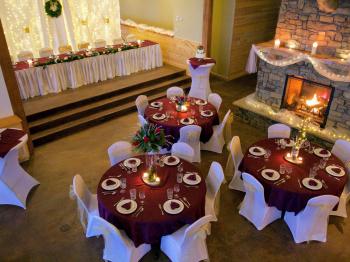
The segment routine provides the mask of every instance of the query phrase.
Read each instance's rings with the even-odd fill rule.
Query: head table
[[[120,163],[113,166],[103,175],[97,189],[97,193],[99,212],[100,216],[114,225],[120,230],[124,230],[134,243],[136,247],[144,243],[149,244],[159,244],[162,236],[173,233],[184,225],[192,223],[201,217],[205,215],[205,199],[206,189],[204,177],[197,186],[188,186],[183,182],[179,184],[180,190],[178,193],[174,193],[174,199],[185,197],[190,205],[184,207],[183,211],[178,214],[169,214],[159,208],[167,199],[167,188],[173,188],[177,181],[177,166],[170,166],[164,165],[164,167],[157,166],[157,174],[160,178],[161,182],[160,186],[156,187],[152,187],[145,184],[142,179],[142,175],[147,169],[145,163],[146,159],[145,155],[134,156],[142,161],[136,172],[131,172],[127,173],[125,169],[121,167]],[[132,214],[126,215],[119,213],[116,209],[115,204],[123,198],[130,199],[129,189],[136,189],[137,193],[136,200],[138,207],[142,206],[139,196],[139,192],[142,191],[146,194],[143,205],[144,211],[136,215]],[[109,194],[101,187],[101,183],[111,177],[115,177],[120,180],[125,177],[127,186],[124,193],[119,187],[116,194]],[[200,176],[200,171],[192,164],[186,161],[181,159],[183,170],[183,173],[190,172],[197,172]]]
[[[205,143],[209,141],[213,133],[213,126],[219,124],[219,117],[217,112],[215,108],[212,104],[208,103],[206,105],[200,106],[194,103],[194,101],[204,101],[204,100],[193,98],[188,98],[193,101],[188,106],[188,112],[178,112],[176,109],[176,104],[168,98],[163,98],[155,101],[163,104],[161,108],[155,108],[150,105],[146,108],[145,113],[145,117],[148,121],[150,123],[156,124],[160,126],[165,130],[165,134],[174,137],[172,142],[176,142],[180,136],[180,129],[185,126],[185,125],[180,122],[181,119],[188,118],[194,118],[194,121],[193,125],[199,125],[202,129],[200,139],[201,142]],[[157,120],[153,118],[153,115],[159,113],[168,113],[168,117],[163,120]],[[209,110],[213,112],[213,116],[205,117],[200,114],[200,110]]]
[[[315,179],[322,181],[322,188],[318,190],[312,190],[307,188],[301,183],[304,178],[309,177],[310,169],[316,164],[320,163],[321,158],[313,153],[304,148],[300,150],[299,156],[303,157],[303,162],[300,164],[291,163],[285,160],[284,156],[291,151],[291,147],[282,148],[278,148],[275,139],[265,139],[254,144],[250,147],[257,146],[271,151],[271,155],[266,162],[264,156],[256,157],[250,154],[249,149],[245,154],[239,168],[240,171],[248,173],[254,176],[264,187],[265,201],[269,206],[273,206],[282,211],[294,212],[297,213],[301,211],[306,207],[308,200],[314,197],[327,194],[340,196],[348,179],[347,173],[341,177],[334,177],[328,174],[324,168],[321,168],[316,171]],[[283,183],[267,180],[262,177],[261,173],[265,168],[279,171],[281,164],[285,165],[286,169],[290,169],[290,173],[281,174],[281,179],[288,177]],[[346,172],[344,165],[337,157],[332,154],[326,163],[325,167],[333,164],[343,168]],[[315,145],[311,144],[311,146],[318,147]]]

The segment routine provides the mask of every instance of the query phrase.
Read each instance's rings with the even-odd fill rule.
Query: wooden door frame
[[[203,16],[203,20],[202,39],[202,44],[204,48],[206,51],[207,56],[210,56],[211,47],[212,29],[212,25],[213,5],[213,1],[215,0],[204,0]]]

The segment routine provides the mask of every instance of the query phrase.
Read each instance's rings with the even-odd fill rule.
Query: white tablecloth
[[[42,66],[19,70],[15,71],[16,76],[22,100],[37,96],[42,96],[51,93],[57,93],[70,88],[77,88],[81,86],[115,78],[115,77],[129,75],[138,71],[149,70],[163,65],[161,50],[159,44],[155,44],[144,47],[118,52],[114,54],[96,56],[70,62],[49,65],[45,68]]]

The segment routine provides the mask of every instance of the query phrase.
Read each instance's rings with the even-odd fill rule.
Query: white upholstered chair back
[[[251,175],[247,173],[242,173],[243,181],[247,199],[249,199],[248,203],[249,202],[252,209],[253,209],[253,206],[258,206],[265,207],[266,205],[264,194],[264,189],[260,182],[255,178]]]
[[[51,48],[41,48],[39,51],[40,58],[41,57],[48,57],[54,54],[53,51],[53,49]]]
[[[192,162],[193,162],[194,155],[194,151],[192,147],[186,143],[183,142],[173,143],[171,150],[171,154],[187,161]]]
[[[224,118],[220,124],[218,129],[217,132],[219,134],[223,134],[226,125],[231,113],[231,110],[228,110],[224,117]]]
[[[347,168],[349,172],[350,170],[350,142],[349,142],[345,140],[337,139],[333,147],[331,152],[342,161],[344,165],[346,165]]]
[[[97,39],[94,43],[94,47],[97,48],[101,48],[106,46],[106,41],[103,39]]]
[[[225,173],[229,176],[233,175],[232,179],[229,185],[229,188],[232,189],[242,191],[244,192],[244,187],[243,182],[241,178],[241,173],[239,170],[239,166],[243,158],[243,155],[241,146],[240,139],[238,136],[234,136],[231,141],[229,149],[230,153],[227,161]]]
[[[148,123],[146,119],[143,117],[145,116],[143,116],[139,114],[138,113],[138,118],[140,126],[142,126],[142,127]]]
[[[194,152],[194,157],[193,162],[199,162],[201,161],[200,142],[200,137],[202,128],[200,126],[194,125],[187,125],[189,126],[182,127],[180,130],[180,138],[178,142],[182,142],[186,143],[191,146]]]
[[[168,88],[167,91],[167,98],[171,99],[170,98],[172,97],[179,96],[184,96],[184,92],[182,88],[175,86]]]
[[[274,124],[270,126],[269,125],[268,132],[268,138],[290,138],[291,130],[292,129],[288,126],[284,124]]]
[[[118,141],[110,146],[108,149],[108,153],[110,161],[111,166],[112,166],[132,156],[132,146],[129,142],[125,141]]]
[[[29,59],[33,59],[34,55],[33,57],[33,52],[31,51],[21,51],[17,56],[18,60],[21,61],[27,61]]]
[[[222,99],[220,95],[216,93],[212,93],[208,95],[208,102],[214,106],[216,109],[218,113],[220,108],[220,107],[222,103]]]
[[[234,165],[237,170],[243,158],[243,156],[240,139],[238,136],[234,136],[231,141],[230,146],[230,152]]]
[[[209,223],[215,220],[215,218],[211,215],[207,215],[203,217],[202,217],[189,226],[185,231],[182,243],[182,247],[183,249],[187,249],[190,251],[193,247],[194,246],[190,244],[198,237],[206,239],[206,228]]]
[[[143,95],[139,95],[136,99],[135,103],[139,114],[143,116],[144,116],[145,109],[146,109],[149,103],[148,100],[147,96]]]

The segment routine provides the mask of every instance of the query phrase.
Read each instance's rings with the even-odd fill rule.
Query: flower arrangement
[[[186,96],[177,96],[175,99],[176,106],[176,110],[182,112],[186,112],[187,110],[187,106],[186,106],[188,101],[187,100]]]
[[[62,7],[61,3],[57,0],[50,0],[45,3],[45,10],[47,15],[53,18],[56,18],[60,16],[62,12]]]

